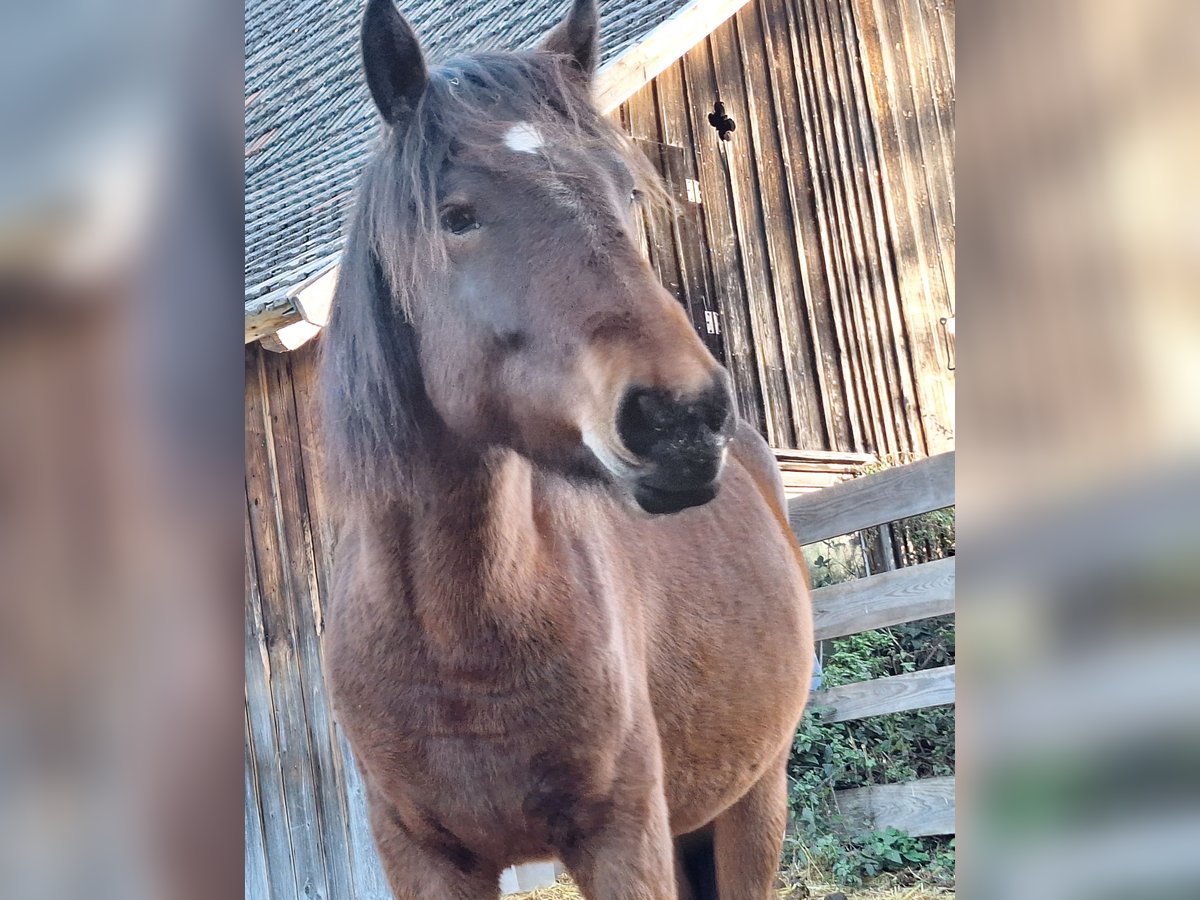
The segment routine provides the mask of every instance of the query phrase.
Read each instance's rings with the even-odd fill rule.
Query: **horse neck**
[[[534,519],[532,464],[512,451],[492,450],[481,453],[462,452],[461,448],[443,449],[413,463],[412,493],[401,512],[408,535],[406,569],[411,573],[414,601],[421,616],[451,629],[486,627],[490,622],[517,621],[534,601],[536,591],[529,589],[545,550]]]

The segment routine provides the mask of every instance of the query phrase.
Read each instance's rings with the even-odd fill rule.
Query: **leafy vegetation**
[[[789,800],[794,819],[785,848],[785,872],[795,880],[827,880],[850,888],[884,876],[899,885],[953,886],[955,858],[953,838],[915,838],[894,829],[858,831],[838,813],[834,790],[954,774],[954,708],[938,707],[838,723],[824,722],[821,707],[809,709],[795,738],[789,765]],[[946,616],[853,635],[825,643],[823,685],[829,687],[953,664],[955,652],[955,619]],[[916,517],[883,529],[806,548],[814,586],[822,586],[875,572],[884,556],[903,565],[954,554],[954,512],[948,509]]]

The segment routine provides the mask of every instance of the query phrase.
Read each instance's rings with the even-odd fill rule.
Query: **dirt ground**
[[[805,887],[798,886],[782,889],[778,892],[779,900],[822,900],[832,894],[838,900],[843,896],[848,900],[954,900],[956,894],[951,890],[927,887],[889,887],[869,888],[856,891],[845,891],[838,894],[839,889],[832,885],[809,884]],[[565,876],[556,886],[513,896],[524,900],[583,900],[582,896]]]

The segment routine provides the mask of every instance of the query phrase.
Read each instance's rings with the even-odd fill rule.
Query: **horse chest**
[[[510,850],[522,841],[526,852],[534,856],[562,843],[564,833],[580,827],[580,822],[601,814],[616,775],[612,764],[632,719],[624,686],[590,680],[586,688],[560,666],[550,666],[544,680],[536,678],[516,690],[442,682],[411,683],[404,687],[402,704],[391,704],[386,717],[373,714],[369,739],[356,742],[366,758],[375,760],[375,770],[384,772],[385,793],[414,813],[409,827],[419,830],[432,821],[453,832],[464,844],[486,854],[492,841],[503,840]]]

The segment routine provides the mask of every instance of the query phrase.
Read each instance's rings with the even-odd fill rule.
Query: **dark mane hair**
[[[440,423],[426,393],[411,314],[414,298],[438,291],[445,271],[445,247],[439,223],[439,177],[449,159],[489,122],[527,121],[548,135],[617,152],[638,170],[639,180],[654,188],[658,179],[642,154],[633,150],[629,139],[594,110],[588,85],[566,58],[541,52],[480,54],[454,58],[430,72],[427,86],[411,116],[400,128],[382,126],[378,144],[360,179],[329,322],[322,339],[320,382],[326,465],[334,488],[346,501],[369,497],[376,502],[401,495],[406,489],[405,464]]]

